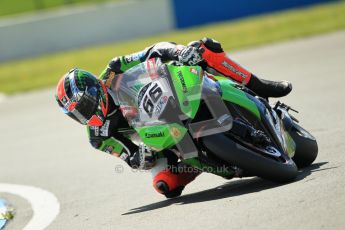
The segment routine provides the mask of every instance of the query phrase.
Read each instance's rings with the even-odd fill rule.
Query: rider
[[[242,84],[262,97],[281,97],[287,95],[292,89],[291,84],[285,81],[277,82],[260,79],[227,57],[219,42],[208,38],[190,43],[186,46],[180,45],[170,42],[159,42],[144,50],[130,55],[113,58],[98,80],[92,73],[76,68],[71,70],[61,78],[57,85],[56,98],[59,105],[66,114],[87,127],[91,145],[95,148],[121,158],[132,168],[151,169],[153,176],[153,185],[156,190],[169,198],[179,196],[186,185],[197,177],[200,172],[196,170],[173,171],[169,165],[179,165],[177,156],[171,151],[163,151],[163,153],[156,153],[143,144],[136,145],[121,132],[130,128],[123,114],[115,103],[109,88],[112,81],[117,75],[122,73],[134,66],[151,58],[160,58],[163,62],[176,61],[185,65],[200,65],[209,72],[219,73],[232,79]],[[157,154],[162,154],[166,157],[157,160]]]

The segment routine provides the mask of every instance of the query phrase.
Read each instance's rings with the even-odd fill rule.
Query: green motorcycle
[[[151,59],[135,66],[113,80],[111,87],[111,92],[124,115],[133,129],[122,132],[134,141],[142,142],[159,153],[168,149],[173,149],[183,163],[191,166],[201,171],[208,172],[227,178],[238,176],[257,176],[270,180],[280,182],[288,182],[296,178],[298,169],[310,165],[316,158],[318,151],[316,139],[307,131],[300,126],[295,118],[289,114],[290,107],[278,101],[272,108],[265,99],[259,97],[248,89],[223,76],[214,76],[207,73],[198,66],[181,66],[174,63],[163,64],[159,59]]]

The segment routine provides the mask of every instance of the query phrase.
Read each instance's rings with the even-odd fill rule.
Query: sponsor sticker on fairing
[[[156,62],[154,58],[150,59],[147,62],[147,70],[149,75],[152,80],[156,79],[158,76],[157,70],[156,67]]]
[[[196,69],[192,68],[190,68],[190,72],[196,75],[198,75],[198,71]]]

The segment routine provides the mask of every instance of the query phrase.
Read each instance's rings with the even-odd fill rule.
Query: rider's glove
[[[191,66],[196,65],[203,61],[202,56],[200,49],[190,46],[186,46],[188,47],[183,48],[178,55],[178,61],[183,64],[185,65],[189,65]]]
[[[156,161],[156,156],[154,152],[154,151],[151,150],[151,148],[140,142],[138,151],[133,154],[130,158],[129,160],[131,168],[142,169],[147,170],[152,168],[155,165]]]

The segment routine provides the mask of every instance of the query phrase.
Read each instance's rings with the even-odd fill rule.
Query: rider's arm
[[[121,135],[118,135],[117,138],[113,137],[103,137],[92,135],[92,128],[88,127],[88,130],[90,142],[93,147],[99,150],[120,158],[126,162],[130,167],[135,168],[143,169],[147,170],[151,168],[155,165],[156,157],[154,152],[150,148],[145,145],[141,143],[139,147],[135,145],[126,138]]]
[[[90,126],[87,127],[88,131],[90,144],[95,148],[99,150],[112,155],[118,157],[123,160],[130,166],[131,166],[130,161],[130,156],[132,156],[137,150],[138,152],[138,147],[129,140],[121,135],[120,134],[116,135],[108,136],[101,136],[100,133],[102,131],[94,127],[88,127]]]
[[[134,66],[151,58],[161,58],[163,62],[173,60],[178,60],[178,55],[181,50],[185,48],[185,46],[176,44],[171,42],[159,42],[149,47],[142,51],[128,55],[124,56],[116,57],[111,60],[106,68],[102,73],[100,77],[102,80],[106,80],[111,74],[119,74],[124,72]]]

